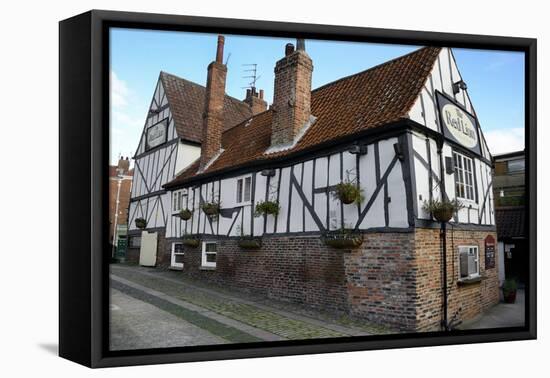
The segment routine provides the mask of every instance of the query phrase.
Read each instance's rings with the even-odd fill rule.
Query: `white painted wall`
[[[453,99],[471,113],[475,115],[475,110],[471,102],[467,90],[459,90],[458,94],[453,93],[452,84],[463,79],[457,66],[451,49],[443,47],[428,78],[418,98],[409,112],[409,118],[414,121],[435,131],[440,131],[436,98],[434,92],[439,91]],[[482,154],[486,161],[474,157],[475,172],[477,187],[477,201],[460,200],[467,206],[458,212],[458,221],[462,223],[472,223],[488,225],[494,225],[494,210],[492,190],[487,190],[492,181],[491,168],[487,161],[491,161],[491,156],[481,131],[480,143]],[[437,185],[440,173],[440,158],[435,140],[416,133],[413,137],[413,148],[417,155],[414,160],[416,183],[418,214],[420,219],[429,219],[429,215],[422,210],[423,202],[429,199],[430,188],[429,184],[428,169],[421,163],[421,159],[428,163],[428,149],[430,154],[434,180],[432,185],[433,199],[441,198],[441,186]],[[450,199],[455,199],[455,180],[453,174],[446,174],[443,168],[446,193]],[[452,157],[452,147],[445,143],[442,152],[443,164],[446,157]],[[483,206],[484,199],[487,192],[487,197],[485,201],[487,205]]]
[[[156,228],[165,228],[171,216],[171,193],[161,193],[147,197],[149,194],[162,191],[162,186],[176,177],[179,172],[198,158],[200,154],[200,147],[187,144],[177,140],[178,138],[173,118],[164,91],[162,81],[158,80],[151,103],[150,110],[166,107],[160,112],[147,117],[135,158],[135,169],[131,197],[133,199],[140,197],[137,201],[131,201],[129,209],[129,230],[136,230],[135,219],[140,217],[147,219],[147,229]],[[145,140],[146,130],[164,119],[168,119],[167,140],[166,146],[148,154],[145,148]]]
[[[440,157],[437,151],[437,146],[435,141],[420,134],[413,134],[412,139],[414,151],[416,155],[414,159],[415,180],[416,184],[418,217],[421,219],[430,219],[430,215],[423,210],[423,202],[430,199],[429,170],[422,162],[431,163],[428,159],[428,143],[430,152],[433,178],[432,183],[432,191],[434,199],[441,199],[441,187],[438,182],[440,175]],[[471,201],[458,198],[466,207],[458,212],[458,222],[463,223],[469,223],[487,225],[495,225],[493,191],[487,187],[492,181],[491,166],[480,159],[471,156],[474,163],[474,173],[476,177],[474,183],[477,183],[477,201]],[[454,174],[447,174],[443,165],[443,173],[445,181],[445,191],[449,199],[456,199],[455,188],[455,181]],[[444,144],[442,151],[443,163],[445,165],[445,157],[452,157],[452,149],[450,145]]]
[[[452,88],[452,84],[461,80],[468,81],[461,76],[451,49],[443,47],[428,78],[423,87],[420,95],[409,112],[409,118],[414,121],[431,129],[438,131],[440,130],[436,98],[436,90],[444,93],[461,105],[470,113],[475,115],[475,110],[472,104],[467,90],[460,89],[458,93],[454,94]],[[483,156],[490,161],[491,157],[485,140],[482,134],[480,142]]]
[[[181,237],[187,228],[187,233],[199,233],[237,236],[241,234],[248,235],[261,235],[265,233],[290,233],[314,231],[322,231],[313,218],[317,218],[323,229],[336,230],[343,226],[354,228],[357,224],[360,214],[370,202],[374,202],[358,227],[362,229],[385,227],[384,196],[383,184],[372,199],[377,186],[375,162],[379,160],[380,168],[380,176],[384,176],[392,161],[396,159],[393,145],[398,142],[396,137],[378,142],[379,159],[375,159],[375,144],[368,145],[368,154],[358,157],[346,151],[333,153],[289,166],[277,168],[275,176],[269,178],[262,176],[259,171],[202,184],[193,191],[197,193],[201,192],[206,200],[211,200],[214,187],[214,198],[220,197],[222,208],[230,214],[212,221],[212,228],[206,216],[199,208],[198,196],[190,202],[194,209],[193,217],[187,221],[183,221],[178,217],[168,217],[167,237]],[[399,228],[408,228],[408,216],[406,204],[406,191],[402,173],[401,161],[397,160],[388,174],[388,196],[392,198],[388,205],[389,220],[388,227]],[[357,175],[366,200],[359,206],[356,204],[344,205],[325,190],[328,186],[333,186],[346,179],[355,180]],[[237,180],[248,175],[253,175],[254,205],[248,204],[242,206],[236,203]],[[278,216],[254,217],[255,204],[266,199],[266,192],[268,199],[279,200],[280,210]],[[305,203],[296,185],[291,184],[294,177],[307,203]],[[307,208],[314,208],[313,213]]]
[[[179,141],[177,147],[177,154],[175,166],[175,174],[176,176],[186,168],[200,157],[200,153],[201,149],[200,146],[192,145],[186,143],[182,141]]]

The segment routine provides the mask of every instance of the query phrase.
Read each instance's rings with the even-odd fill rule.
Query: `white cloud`
[[[130,91],[125,81],[119,79],[115,72],[111,71],[110,75],[111,95],[111,107],[122,107],[126,106],[128,102],[128,98]]]
[[[484,132],[485,137],[490,151],[492,155],[516,151],[524,149],[524,128],[509,128],[507,129],[497,129]]]
[[[143,119],[138,117],[134,117],[130,115],[123,111],[116,110],[112,110],[112,118],[113,124],[117,127],[124,126],[134,130],[137,128],[139,131],[143,126]]]

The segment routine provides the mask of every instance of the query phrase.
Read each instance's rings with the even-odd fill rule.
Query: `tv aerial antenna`
[[[242,64],[242,66],[246,67],[248,67],[243,70],[246,76],[241,77],[244,79],[248,79],[250,80],[247,86],[241,87],[243,88],[252,89],[250,90],[255,91],[257,82],[261,77],[261,75],[257,75],[257,66],[259,66],[255,63],[250,63],[248,64]]]

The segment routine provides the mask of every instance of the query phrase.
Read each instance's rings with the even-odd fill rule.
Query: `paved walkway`
[[[189,346],[193,345],[218,344],[226,343],[227,341],[186,321],[145,302],[138,300],[115,289],[111,289],[110,324],[111,329],[110,350],[121,350],[174,347],[185,345]]]
[[[198,282],[185,279],[181,273],[126,265],[118,264],[111,266],[111,287],[127,296],[148,304],[207,332],[226,341],[233,342],[273,341],[289,339],[301,339],[366,335],[388,332],[386,330],[369,324],[345,317],[337,318],[296,305],[269,300],[263,297],[253,296]],[[198,342],[210,343],[205,339],[197,338]],[[195,344],[179,344],[182,346]]]
[[[507,327],[520,327],[525,325],[525,295],[524,290],[520,289],[517,291],[516,302],[512,304],[502,303],[502,302],[494,306],[479,316],[471,320],[465,322],[458,328],[463,329],[481,329]]]

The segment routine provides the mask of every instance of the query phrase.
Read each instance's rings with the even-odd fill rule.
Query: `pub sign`
[[[479,136],[476,118],[451,99],[439,92],[436,92],[442,131],[445,137],[474,152],[481,155]]]
[[[165,119],[152,126],[147,129],[146,142],[146,150],[149,150],[162,144],[166,142],[167,138],[167,131],[168,121],[169,120]]]
[[[488,269],[495,268],[495,253],[496,243],[494,238],[492,235],[488,235],[485,239],[485,269]]]

